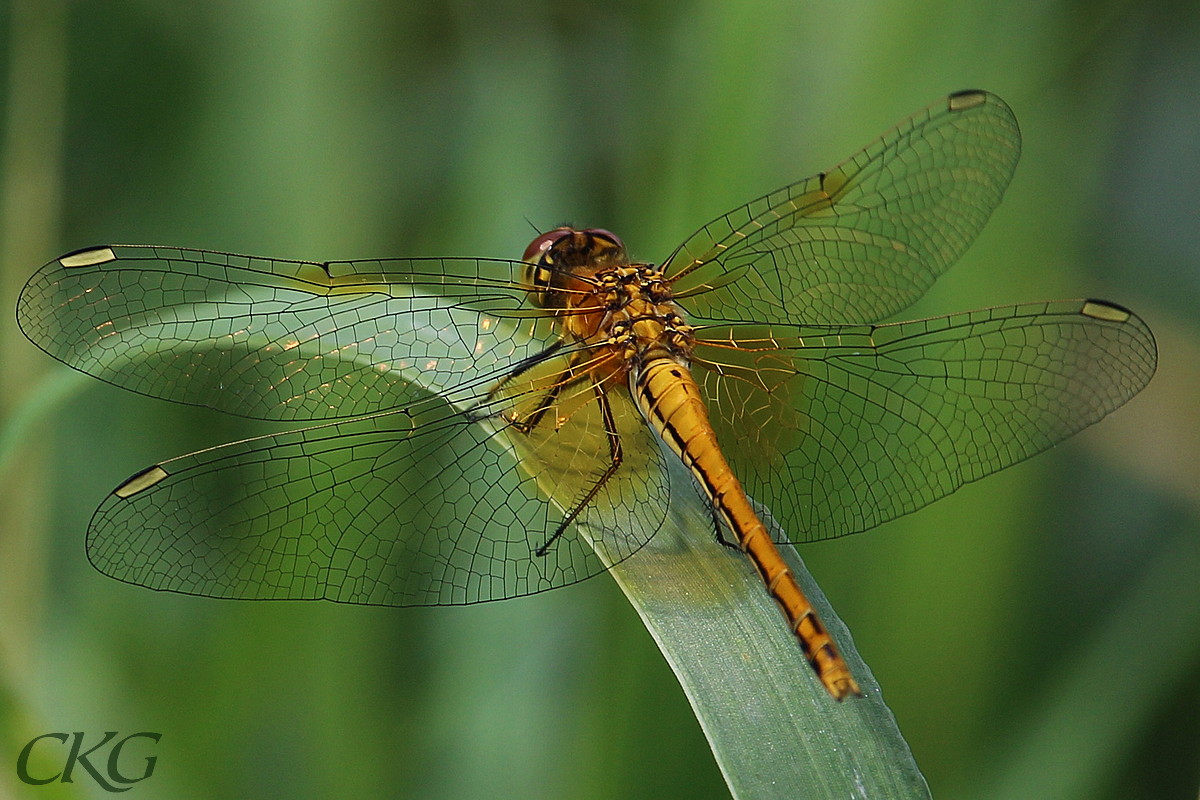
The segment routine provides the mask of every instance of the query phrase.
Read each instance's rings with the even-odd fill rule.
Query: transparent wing
[[[776,327],[720,326],[706,329],[693,366],[715,409],[713,426],[733,468],[751,496],[769,508],[796,542],[821,540],[861,531],[925,506],[964,485],[1045,450],[1121,406],[1148,382],[1156,367],[1156,344],[1147,326],[1132,312],[1102,301],[1076,300],[995,308],[912,322],[874,326]]]
[[[877,322],[895,314],[923,295],[937,277],[955,262],[976,237],[1007,188],[1020,154],[1020,133],[1011,110],[1000,98],[980,90],[954,94],[909,118],[873,144],[836,167],[773,192],[712,221],[691,236],[665,261],[664,270],[695,319],[735,322],[829,324]]]
[[[551,318],[525,307],[518,262],[478,259],[420,259],[311,263],[162,247],[112,246],[71,253],[43,267],[24,288],[17,308],[21,329],[44,350],[76,369],[142,394],[261,419],[342,421],[225,445],[154,465],[116,489],[95,513],[88,534],[88,556],[100,570],[121,580],[160,589],[220,597],[314,599],[390,605],[466,604],[532,593],[581,580],[630,555],[657,530],[669,501],[660,452],[635,412],[610,421],[609,403],[590,384],[557,393],[542,424],[520,429],[511,423],[540,405],[559,375],[587,355],[585,346],[557,343]],[[613,440],[620,440],[624,461],[611,476]]]
[[[632,437],[626,447],[637,456],[598,492],[564,528],[565,509],[582,495],[603,468],[608,438],[595,402],[579,402],[550,434],[528,435],[514,430],[498,412],[481,418],[432,402],[406,409],[233,443],[167,461],[139,473],[108,496],[91,520],[87,543],[88,558],[99,570],[119,580],[156,589],[223,598],[258,599],[323,599],[341,602],[401,606],[475,603],[533,593],[580,581],[631,555],[659,528],[670,498],[656,449]],[[621,433],[645,436],[644,426],[626,414]],[[517,448],[534,460],[518,464]],[[512,403],[532,400],[510,391]],[[553,458],[555,471],[541,468]],[[627,431],[630,420],[642,430]]]
[[[549,337],[548,322],[521,316],[527,290],[519,284],[520,263],[480,259],[402,259],[318,263],[260,258],[176,248],[114,245],[69,254],[44,266],[26,284],[18,302],[18,322],[27,336],[50,355],[83,372],[144,395],[217,409],[246,417],[279,420],[320,420],[352,417],[403,406],[428,390],[451,396],[479,392],[479,382],[537,354]]]

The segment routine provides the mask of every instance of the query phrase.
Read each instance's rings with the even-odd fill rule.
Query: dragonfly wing
[[[526,291],[518,284],[519,265],[510,261],[474,259],[403,259],[321,263],[279,260],[176,248],[116,245],[72,253],[46,265],[29,280],[18,301],[18,322],[27,336],[50,355],[85,373],[145,395],[261,419],[316,420],[353,417],[402,406],[431,392],[466,395],[465,404],[495,377],[543,348],[548,322],[519,318]]]
[[[935,280],[955,262],[976,237],[1007,188],[1020,154],[1020,132],[1010,108],[999,98],[985,91],[955,93],[913,116],[839,166],[766,195],[711,221],[688,239],[665,261],[664,270],[694,318],[716,321],[823,324],[875,322],[895,314],[921,297]]]
[[[770,508],[795,541],[816,541],[865,530],[931,503],[962,486],[1047,449],[1121,406],[1148,382],[1156,367],[1156,345],[1147,325],[1129,311],[1102,301],[1076,300],[995,308],[912,322],[871,326],[789,327],[757,328],[730,326],[702,330],[707,341],[696,349],[695,371],[717,409],[713,421],[734,470],[750,494]]]
[[[546,547],[564,514],[547,499],[537,472],[520,467],[499,418],[475,420],[445,404],[391,412],[233,443],[163,462],[131,478],[106,499],[92,518],[87,541],[88,557],[99,570],[119,580],[156,589],[216,597],[250,599],[326,599],[340,602],[401,606],[475,603],[537,592],[585,579],[633,553],[657,527],[631,534],[620,529],[645,513],[629,504],[592,508]]]

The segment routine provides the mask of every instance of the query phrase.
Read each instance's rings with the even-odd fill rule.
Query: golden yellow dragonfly
[[[752,201],[706,224],[657,265],[631,261],[619,237],[602,229],[559,228],[537,236],[521,259],[409,258],[315,263],[155,246],[98,246],[52,260],[31,278],[18,300],[19,325],[41,349],[78,370],[144,395],[266,420],[320,424],[227,444],[152,465],[119,485],[94,513],[86,542],[90,561],[108,576],[155,589],[226,598],[307,599],[400,606],[474,603],[539,592],[586,579],[636,553],[660,526],[673,499],[664,458],[681,458],[712,508],[714,539],[747,553],[825,687],[838,700],[860,689],[777,550],[753,503],[768,507],[794,543],[859,532],[928,504],[963,485],[1042,451],[1119,407],[1146,384],[1156,367],[1155,342],[1144,322],[1123,307],[1096,300],[1039,302],[901,323],[880,323],[911,304],[966,250],[1000,200],[1019,158],[1020,134],[1011,110],[995,95],[973,90],[942,98],[838,166]]]

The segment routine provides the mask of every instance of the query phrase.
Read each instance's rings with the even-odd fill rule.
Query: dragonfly
[[[1144,387],[1156,368],[1156,345],[1144,321],[1120,305],[1093,299],[1027,303],[905,322],[885,322],[920,298],[971,244],[1006,191],[1020,154],[1020,132],[1010,108],[994,94],[976,90],[951,94],[912,116],[839,165],[753,200],[703,225],[660,262],[631,261],[623,241],[607,229],[560,227],[537,235],[521,258],[404,258],[311,262],[159,246],[100,246],[63,255],[34,273],[18,299],[18,324],[38,347],[73,368],[139,394],[272,422],[309,423],[163,461],[132,475],[105,498],[90,521],[85,549],[93,566],[115,579],[154,589],[220,598],[311,599],[393,606],[468,604],[537,593],[590,578],[635,555],[661,527],[680,490],[668,478],[669,459],[681,459],[711,511],[713,541],[744,552],[778,605],[821,684],[838,701],[862,691],[780,554],[777,544],[824,540],[870,529],[1050,447],[1115,410]],[[782,534],[765,526],[760,508],[769,508]]]

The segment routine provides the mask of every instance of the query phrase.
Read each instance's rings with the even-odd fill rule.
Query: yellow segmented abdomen
[[[754,564],[771,595],[780,607],[818,677],[832,696],[838,700],[861,692],[844,660],[771,539],[765,526],[754,511],[746,494],[721,452],[700,390],[687,367],[668,356],[647,361],[636,375],[633,387],[636,402],[647,420],[678,455],[700,483],[713,505],[733,531],[739,546]]]

